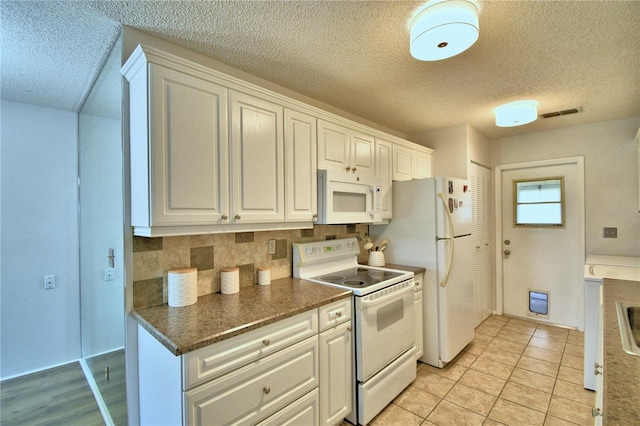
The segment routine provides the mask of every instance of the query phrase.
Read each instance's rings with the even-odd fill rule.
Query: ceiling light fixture
[[[536,120],[538,116],[537,111],[538,102],[533,100],[523,100],[502,105],[494,109],[494,112],[496,116],[496,125],[499,127],[512,127],[530,123]]]
[[[462,53],[475,43],[478,38],[479,32],[478,7],[475,3],[465,0],[447,0],[443,1],[430,1],[417,9],[410,22],[410,53],[416,59],[426,61],[435,61],[445,59]]]

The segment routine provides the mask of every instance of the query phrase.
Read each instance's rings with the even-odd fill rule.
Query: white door
[[[473,249],[472,258],[473,280],[473,301],[474,325],[477,326],[493,312],[493,294],[491,282],[491,215],[490,192],[490,169],[476,164],[470,164],[469,171],[471,181],[472,203],[472,233]]]
[[[499,233],[501,251],[497,262],[502,271],[503,310],[505,314],[526,318],[536,318],[543,321],[582,329],[583,317],[583,296],[582,279],[584,259],[584,202],[583,161],[582,157],[576,158],[498,167],[496,175],[497,185],[501,194],[501,221]]]

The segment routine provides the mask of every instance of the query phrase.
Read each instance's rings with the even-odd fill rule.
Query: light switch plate
[[[271,255],[276,253],[276,241],[275,239],[272,239],[268,240],[268,254],[270,254]]]
[[[617,238],[617,228],[613,227],[604,227],[603,230],[603,238]]]

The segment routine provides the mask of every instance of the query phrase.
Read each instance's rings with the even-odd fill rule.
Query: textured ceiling
[[[107,54],[99,46],[110,46],[114,39],[114,22],[129,26],[214,58],[224,63],[409,136],[452,125],[468,123],[490,138],[640,115],[640,1],[480,1],[480,35],[477,43],[461,55],[438,62],[418,62],[409,55],[407,21],[421,2],[392,1],[117,1],[21,2],[19,7],[2,0],[2,97],[19,98],[30,85],[32,95],[53,106],[57,97],[69,97],[68,104],[74,105],[72,97],[82,98],[87,82],[95,79],[95,69],[86,69],[87,64],[101,65]],[[538,99],[540,113],[582,107],[582,113],[537,121],[526,126],[504,129],[495,127],[492,110],[498,105],[521,99]],[[13,12],[7,22],[5,9]]]

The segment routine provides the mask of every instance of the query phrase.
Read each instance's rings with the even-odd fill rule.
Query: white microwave
[[[382,200],[381,179],[370,176],[358,176],[352,173],[333,170],[318,170],[318,224],[339,224],[374,223],[382,221]]]

